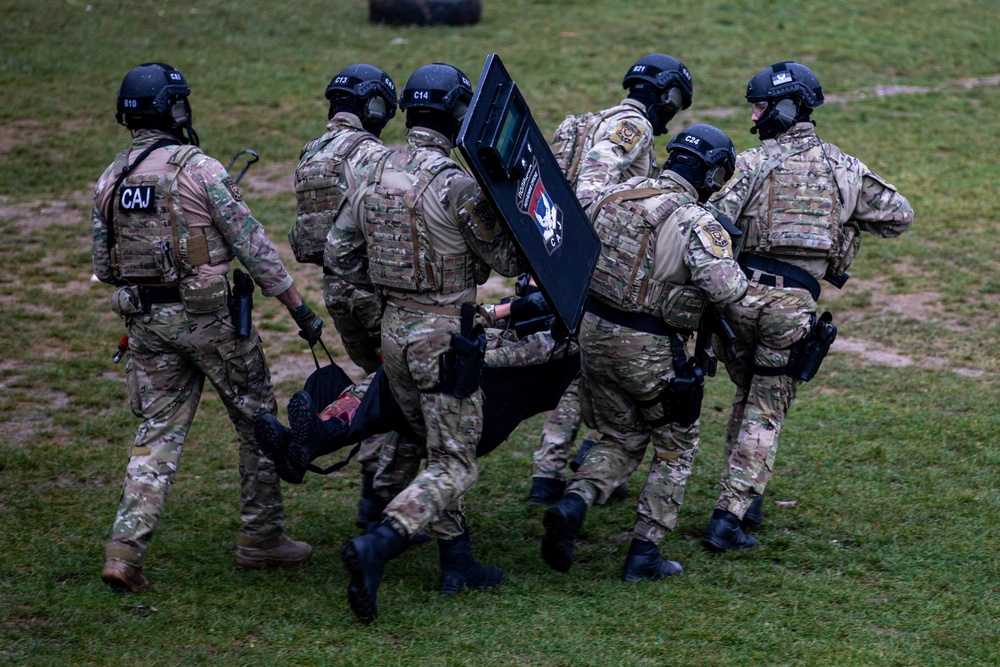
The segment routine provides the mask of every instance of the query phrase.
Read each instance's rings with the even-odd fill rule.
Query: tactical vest
[[[195,273],[195,267],[205,264],[214,265],[230,261],[235,257],[234,251],[218,230],[213,227],[199,228],[195,235],[191,235],[178,193],[177,176],[190,159],[203,153],[194,145],[185,145],[166,149],[173,152],[163,173],[144,175],[130,174],[123,179],[120,186],[113,192],[111,230],[115,242],[111,249],[111,265],[117,279],[130,284],[151,285],[174,284]],[[116,158],[114,169],[118,175],[128,163],[129,151],[125,151]]]
[[[686,330],[696,330],[706,303],[703,291],[692,286],[655,280],[650,277],[653,267],[656,238],[659,226],[683,206],[695,204],[697,200],[685,194],[664,200],[653,212],[636,201],[650,198],[668,192],[655,187],[617,191],[600,201],[594,212],[594,228],[602,244],[602,250],[590,286],[591,292],[618,308],[626,311],[652,315],[661,318],[669,325]]]
[[[622,104],[599,112],[590,112],[577,116],[569,115],[560,124],[554,134],[550,147],[557,163],[574,190],[576,189],[582,159],[595,143],[593,135],[601,124],[610,117],[621,112],[637,113],[634,108]]]
[[[762,144],[768,156],[768,163],[776,162],[767,177],[767,216],[759,220],[757,249],[763,252],[812,259],[834,258],[840,250],[839,199],[834,173],[821,142],[817,137],[808,137],[806,145],[794,144],[785,147],[775,142],[766,142]]]
[[[328,233],[346,200],[347,183],[344,172],[346,158],[365,140],[375,140],[372,135],[360,130],[318,139],[308,145],[304,150],[294,176],[294,186],[297,202],[297,215],[295,223],[288,236],[296,260],[301,263],[323,264],[323,255]]]
[[[381,184],[382,174],[386,166],[395,171],[404,172],[414,152],[408,148],[383,155],[370,174],[364,200],[364,233],[367,243],[369,276],[374,285],[406,291],[449,293],[459,292],[475,286],[475,255],[470,251],[460,254],[436,258],[431,248],[421,196],[434,178],[448,168],[454,167],[454,163],[445,156],[436,157],[423,165],[408,189],[390,188]]]

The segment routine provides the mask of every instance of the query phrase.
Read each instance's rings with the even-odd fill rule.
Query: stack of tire
[[[369,13],[371,22],[393,25],[467,25],[479,22],[481,15],[481,0],[369,0]]]

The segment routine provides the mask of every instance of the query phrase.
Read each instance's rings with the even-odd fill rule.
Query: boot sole
[[[756,541],[754,540],[751,544],[743,546],[733,546],[711,537],[703,537],[701,541],[702,546],[707,550],[714,553],[723,553],[732,550],[744,550],[752,548],[756,546]]]
[[[235,558],[236,564],[241,567],[248,569],[264,569],[278,567],[292,567],[305,564],[309,562],[312,554],[304,558],[292,561],[280,561],[248,559],[237,554]]]
[[[541,545],[542,556],[545,563],[555,570],[561,572],[566,572],[570,570],[572,563],[572,557],[566,558],[565,554],[559,546],[560,542],[564,540],[572,530],[562,513],[554,509],[550,509],[543,517],[543,526],[545,530]]]
[[[370,594],[364,584],[364,572],[361,562],[361,558],[352,542],[348,541],[341,547],[341,559],[350,578],[347,593],[348,601],[357,618],[364,623],[371,623],[377,618],[378,613],[376,600]]]
[[[316,417],[312,410],[306,407],[304,402],[297,393],[293,395],[288,404],[287,409],[289,420],[289,425],[293,433],[293,439],[298,442],[307,444],[311,444],[312,436],[311,420]]]

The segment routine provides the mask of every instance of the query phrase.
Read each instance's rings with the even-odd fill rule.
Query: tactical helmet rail
[[[787,130],[799,122],[808,121],[812,110],[824,103],[824,95],[820,83],[814,73],[807,67],[798,63],[787,61],[774,64],[760,72],[750,79],[747,86],[746,98],[749,103],[767,102],[767,107],[750,130],[752,134],[759,134],[762,139],[771,138]]]
[[[135,67],[126,74],[119,89],[116,104],[116,122],[132,130],[143,128],[159,129],[173,133],[183,139],[182,132],[186,132],[188,142],[197,146],[198,138],[191,125],[192,115],[188,97],[191,91],[186,81],[180,72],[168,64],[157,62],[148,62]]]
[[[629,96],[646,104],[648,114],[656,136],[665,133],[667,124],[679,110],[688,108],[691,104],[693,93],[693,82],[689,70],[677,59],[667,55],[654,53],[642,57],[629,69],[623,79],[622,86],[629,90]]]
[[[473,96],[473,89],[469,80],[462,71],[453,66],[441,63],[434,63],[417,68],[407,81],[400,96],[399,107],[407,112],[407,127],[422,125],[441,132],[453,140],[464,118]]]
[[[397,94],[394,82],[383,70],[368,64],[358,63],[346,67],[333,77],[325,92],[325,96],[330,102],[328,117],[332,118],[335,113],[342,111],[353,113],[360,118],[365,129],[377,136],[397,111]]]
[[[695,124],[678,133],[671,139],[666,148],[669,155],[666,167],[689,178],[697,191],[701,201],[706,201],[709,196],[723,187],[735,171],[736,152],[733,143],[725,133],[713,126],[705,124]]]

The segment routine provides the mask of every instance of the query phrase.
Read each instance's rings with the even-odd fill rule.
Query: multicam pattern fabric
[[[755,374],[754,367],[779,368],[787,364],[790,347],[808,334],[817,305],[806,289],[773,287],[757,284],[757,276],[752,273],[746,298],[725,308],[724,314],[738,338],[732,351],[717,343],[715,350],[737,387],[726,435],[727,464],[722,477],[722,492],[715,506],[742,517],[754,497],[763,493],[773,469],[780,430],[801,383],[784,375],[766,376]],[[825,193],[836,200],[821,208],[837,211],[838,234],[851,242],[838,244],[840,249],[823,257],[809,258],[771,251],[761,221],[779,218],[790,221],[796,205],[793,197],[780,203],[771,201],[768,181],[760,175],[777,167],[774,161],[784,155],[796,155],[818,144],[812,123],[799,123],[787,132],[737,156],[737,171],[724,188],[710,198],[709,207],[730,217],[746,232],[744,250],[776,258],[804,269],[819,280],[832,264],[845,269],[860,246],[856,231],[866,231],[882,238],[897,237],[913,222],[913,209],[891,184],[869,170],[863,163],[831,144],[819,143],[833,172],[816,169],[813,174],[817,182],[803,184],[813,193]],[[809,210],[816,210],[819,205],[811,198]],[[851,257],[842,256],[846,246]]]
[[[381,363],[380,353],[381,341],[381,320],[383,304],[376,294],[349,284],[336,276],[324,275],[323,284],[323,295],[325,304],[349,358],[367,374],[373,373]]]
[[[429,524],[438,537],[453,538],[463,534],[465,523],[462,497],[478,476],[476,449],[482,430],[482,389],[463,399],[440,392],[441,356],[450,349],[452,335],[460,332],[460,318],[439,313],[441,308],[476,302],[476,279],[459,290],[443,291],[450,280],[448,258],[468,258],[464,266],[486,265],[506,276],[515,276],[523,270],[515,245],[489,210],[481,205],[483,196],[475,180],[447,158],[453,147],[445,136],[424,128],[413,128],[407,137],[407,147],[385,158],[385,165],[366,174],[368,186],[356,196],[349,196],[354,219],[365,241],[340,245],[340,257],[328,252],[326,264],[347,281],[358,286],[372,284],[389,302],[382,319],[382,353],[391,391],[415,433],[425,441],[428,462],[424,470],[388,505],[385,515],[410,535]],[[378,211],[369,199],[378,188],[387,207],[404,206],[420,213],[415,236],[422,245],[406,256],[404,246],[394,250],[406,263],[427,262],[416,275],[421,276],[409,290],[396,287],[396,281],[356,260],[362,251],[373,252],[379,230]],[[405,300],[414,307],[393,305],[395,299]],[[428,171],[433,178],[422,177]]]
[[[92,241],[95,273],[102,281],[120,286],[110,301],[130,329],[126,373],[130,410],[143,421],[136,432],[118,512],[106,555],[140,566],[161,515],[206,378],[216,389],[238,434],[241,487],[241,544],[269,548],[277,544],[283,529],[283,510],[279,481],[272,462],[259,454],[251,426],[256,417],[276,410],[270,375],[257,333],[252,327],[248,338],[238,339],[223,299],[198,304],[199,313],[193,312],[192,303],[138,304],[135,290],[114,274],[108,243],[109,227],[105,215],[117,174],[125,162],[118,159],[101,177],[95,189]],[[275,249],[222,165],[199,151],[188,149],[190,157],[177,175],[178,237],[173,238],[183,259],[199,236],[216,235],[218,240],[201,247],[209,258],[206,263],[192,262],[192,273],[181,285],[210,286],[225,280],[231,256],[239,259],[266,296],[281,294],[293,284]],[[153,175],[167,168],[177,145],[154,151],[133,172],[136,176]],[[171,135],[156,131],[139,130],[129,151],[134,157],[146,147]]]
[[[235,256],[247,270],[265,296],[274,296],[287,290],[292,285],[292,280],[260,223],[254,218],[233,180],[217,160],[198,152],[190,158],[177,178],[180,201],[190,237],[185,237],[180,228],[174,257],[183,257],[190,240],[199,235],[221,235],[219,246],[225,255],[212,258],[209,262],[194,266],[194,275],[200,278],[229,274],[229,258]],[[108,242],[109,229],[105,213],[118,174],[115,170],[116,161],[101,176],[95,188],[95,204],[92,216],[92,249],[95,273],[101,281],[115,285],[126,284],[113,271]],[[132,172],[137,176],[154,173],[163,168],[175,145],[155,151]],[[148,146],[171,135],[153,130],[139,130],[129,150],[133,158]]]
[[[351,163],[357,156],[372,152],[362,144],[370,142],[380,144],[379,139],[364,129],[359,118],[351,113],[341,112],[334,115],[328,124],[326,133],[310,142],[303,148],[294,178],[297,207],[296,221],[288,236],[290,244],[297,260],[303,263],[323,264],[323,256],[328,234],[347,198],[347,191],[354,181]]]
[[[562,480],[570,456],[570,452],[579,431],[581,422],[581,410],[578,390],[579,378],[568,387],[556,407],[548,413],[543,424],[540,445],[533,455],[532,477],[538,477]]]
[[[607,500],[610,493],[640,462],[648,443],[652,441],[656,453],[640,497],[635,536],[658,545],[667,530],[673,530],[684,489],[698,445],[698,421],[686,428],[670,423],[652,427],[665,416],[661,399],[676,374],[670,336],[653,334],[620,326],[587,312],[580,331],[584,383],[588,390],[596,428],[601,434],[565,491],[580,494],[589,505]],[[650,210],[673,210],[665,220],[657,220],[655,237],[648,242],[653,249],[649,275],[681,284],[688,283],[701,290],[713,304],[722,305],[740,299],[747,289],[746,279],[733,258],[731,248],[720,254],[715,247],[716,238],[691,231],[701,222],[715,221],[701,206],[667,206],[667,200],[688,202],[696,194],[692,185],[669,170],[651,185],[662,192],[635,203]],[[728,236],[723,229],[721,234],[730,247]],[[609,250],[602,243],[602,255]]]
[[[279,538],[283,529],[283,508],[279,480],[272,462],[260,454],[253,435],[253,421],[259,415],[276,412],[276,405],[267,364],[255,329],[247,339],[236,339],[226,308],[214,314],[190,315],[181,304],[152,305],[149,315],[129,318],[129,348],[126,358],[126,376],[130,408],[142,420],[135,437],[107,554],[140,567],[162,514],[178,465],[182,449],[199,403],[206,377],[216,389],[233,423],[239,444],[239,462],[242,534],[267,548]]]
[[[785,133],[773,139],[764,140],[760,146],[742,152],[737,157],[735,174],[723,188],[709,199],[707,208],[730,218],[745,234],[741,251],[769,254],[806,270],[818,280],[822,279],[832,259],[830,253],[823,257],[811,258],[770,251],[761,222],[773,218],[767,174],[780,162],[782,156],[796,154],[815,146],[817,139],[812,123],[799,123]],[[912,222],[914,212],[908,201],[889,183],[873,172],[857,158],[846,154],[833,144],[820,141],[821,149],[831,167],[835,184],[804,184],[812,191],[826,193],[838,200],[827,207],[837,211],[838,238],[844,237],[844,225],[850,225],[879,237],[888,238],[902,234]],[[797,204],[789,199],[780,217],[788,218]],[[813,172],[815,177],[830,180],[829,171],[818,168]],[[809,196],[816,207],[821,206]]]
[[[602,122],[592,129],[583,148],[584,152],[576,182],[572,183],[581,204],[586,211],[608,187],[636,177],[656,178],[659,171],[655,157],[652,126],[645,115],[644,104],[627,98],[616,108],[617,112],[602,117]]]

